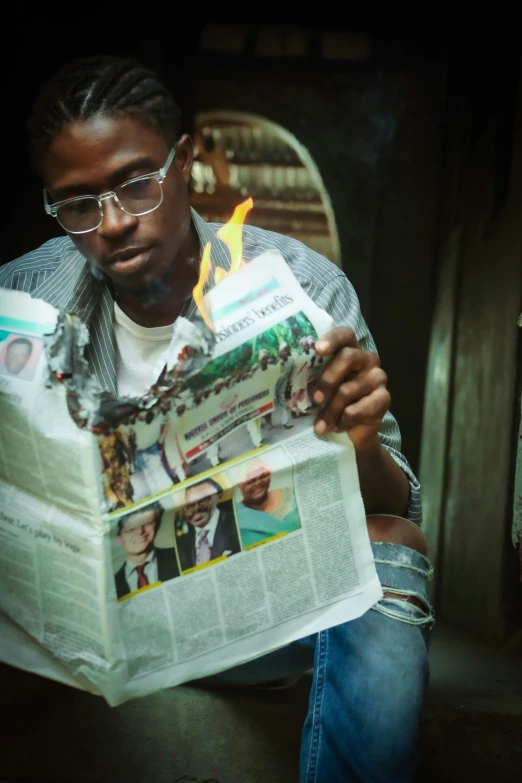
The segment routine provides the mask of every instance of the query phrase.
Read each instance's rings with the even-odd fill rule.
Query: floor
[[[445,629],[435,633],[431,653],[431,682],[426,705],[424,732],[424,758],[420,783],[448,783],[470,781],[477,783],[519,783],[522,779],[522,656],[510,656],[474,642],[464,635]]]
[[[196,778],[214,778],[222,783],[291,783],[295,782],[301,724],[306,711],[309,681],[304,677],[291,690],[274,692],[246,691],[209,692],[187,687],[172,689],[111,709],[100,699],[5,666],[0,666],[0,708],[3,719],[0,781],[22,783],[172,783],[186,775]],[[468,780],[478,783],[519,783],[522,779],[522,659],[491,650],[449,629],[437,629],[431,649],[432,672],[423,732],[423,763],[419,778],[420,783],[461,783]]]

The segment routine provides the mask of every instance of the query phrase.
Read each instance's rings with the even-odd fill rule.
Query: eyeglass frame
[[[144,179],[156,179],[160,186],[161,198],[158,204],[153,208],[134,215],[126,211],[122,206],[115,191],[110,191],[97,195],[90,194],[71,198],[49,204],[48,199],[47,191],[44,187],[43,193],[45,213],[57,219],[61,226],[67,233],[76,234],[82,234],[89,233],[98,229],[103,222],[104,216],[103,205],[103,201],[113,198],[121,211],[134,217],[139,217],[152,212],[159,208],[163,202],[163,191],[162,186],[176,153],[176,146],[174,146],[169,153],[168,157],[163,167],[155,172],[138,176],[125,181],[116,187],[116,189]],[[98,202],[100,213],[100,221],[95,227],[82,231],[71,231],[63,226],[58,217],[58,209],[65,204],[81,200],[95,198]]]

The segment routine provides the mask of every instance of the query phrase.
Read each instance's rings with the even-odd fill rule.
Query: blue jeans
[[[303,731],[300,764],[300,783],[411,783],[415,778],[419,754],[419,726],[428,678],[428,652],[430,632],[434,622],[426,591],[426,581],[433,571],[428,560],[416,551],[396,544],[371,542],[379,578],[385,590],[419,598],[425,609],[399,599],[383,598],[360,618],[304,638],[265,656],[202,681],[214,685],[255,685],[295,675],[313,668],[313,679],[308,712]]]

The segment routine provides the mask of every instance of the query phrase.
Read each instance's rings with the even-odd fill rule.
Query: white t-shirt
[[[114,331],[116,346],[116,363],[118,396],[140,397],[154,383],[153,370],[155,365],[169,346],[173,332],[174,324],[157,327],[144,327],[133,322],[114,301]]]

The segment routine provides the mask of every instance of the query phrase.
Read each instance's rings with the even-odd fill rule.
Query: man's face
[[[266,370],[268,365],[269,358],[267,355],[266,357],[262,357],[260,361],[260,366],[262,370]]]
[[[306,354],[309,354],[310,350],[310,346],[308,342],[305,342],[303,345],[303,349]]]
[[[24,369],[28,361],[32,351],[32,347],[28,344],[16,341],[11,342],[6,349],[5,363],[7,370],[11,373],[17,375]]]
[[[245,504],[254,506],[263,504],[267,499],[271,478],[271,471],[265,466],[255,466],[248,471],[245,482],[240,486]]]
[[[280,357],[283,361],[285,361],[289,358],[290,354],[290,350],[288,347],[284,347],[286,348],[281,349],[279,353]]]
[[[187,489],[185,495],[185,509],[184,513],[185,519],[188,523],[197,528],[204,527],[209,521],[217,506],[219,496],[215,487],[211,484],[202,484],[195,487]]]
[[[156,533],[156,516],[154,511],[141,511],[131,515],[126,521],[122,531],[117,538],[119,544],[128,556],[139,555],[152,550]]]
[[[104,220],[98,229],[82,234],[70,235],[78,250],[96,267],[109,277],[117,287],[130,291],[137,295],[145,289],[161,296],[163,281],[172,279],[180,253],[193,245],[187,185],[189,181],[192,163],[192,143],[188,137],[182,137],[176,148],[176,155],[162,184],[163,203],[153,212],[137,217],[125,214],[112,198],[103,201]],[[45,186],[52,202],[82,195],[97,195],[111,190],[131,178],[156,171],[163,167],[170,151],[167,143],[157,131],[143,125],[131,116],[111,117],[97,116],[87,121],[69,124],[53,139],[42,167]],[[196,271],[200,259],[194,259]]]

